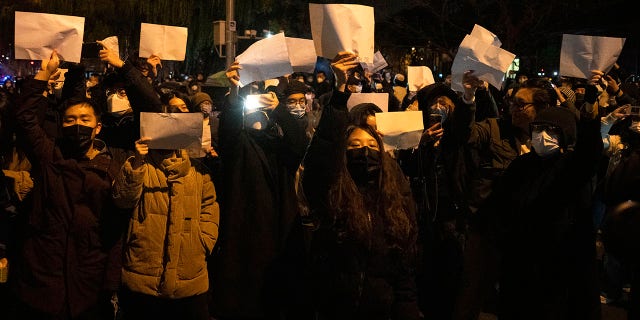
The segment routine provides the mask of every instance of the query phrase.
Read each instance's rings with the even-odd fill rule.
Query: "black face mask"
[[[62,127],[62,136],[60,142],[61,151],[67,156],[76,158],[84,156],[89,150],[93,142],[92,135],[94,128],[77,124],[70,126]]]
[[[361,186],[369,184],[377,185],[381,167],[381,155],[379,151],[366,147],[363,147],[355,149],[347,150],[346,154],[347,160],[347,168],[352,178],[357,185]]]

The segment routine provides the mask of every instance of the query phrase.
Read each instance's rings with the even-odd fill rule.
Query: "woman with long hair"
[[[340,52],[331,64],[336,76],[337,87],[332,94],[331,101],[324,109],[319,125],[305,157],[302,181],[315,226],[311,241],[310,258],[310,272],[312,287],[312,298],[320,319],[419,319],[419,313],[416,301],[414,270],[417,229],[415,219],[415,206],[407,180],[389,155],[385,153],[382,140],[373,127],[365,124],[349,126],[349,120],[346,104],[350,94],[346,90],[347,71],[358,64],[356,55],[346,52]]]

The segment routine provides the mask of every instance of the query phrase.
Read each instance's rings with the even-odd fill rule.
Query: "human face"
[[[379,146],[377,140],[367,132],[364,129],[357,128],[348,136],[347,150],[355,149],[363,147],[368,147],[374,150],[379,151]]]
[[[510,110],[512,118],[512,124],[523,131],[528,132],[529,128],[529,124],[535,119],[537,113],[533,103],[533,90],[529,88],[522,88],[517,91],[510,104]]]
[[[305,108],[307,103],[307,100],[305,94],[301,93],[296,93],[288,96],[286,100],[286,105],[289,110],[297,108]]]
[[[76,125],[76,124],[94,128],[94,133],[93,131],[92,138],[94,138],[100,132],[101,128],[101,124],[97,120],[94,109],[90,106],[86,104],[78,104],[70,107],[65,110],[63,118],[62,126],[65,127]]]
[[[446,119],[446,116],[452,112],[455,107],[454,103],[449,97],[445,96],[440,96],[434,101],[433,105],[430,106],[430,113],[437,113],[442,114]]]
[[[182,99],[175,97],[174,97],[169,100],[169,104],[171,107],[179,109],[182,112],[189,112],[189,111],[186,104]]]

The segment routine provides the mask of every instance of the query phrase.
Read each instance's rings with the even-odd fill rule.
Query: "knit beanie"
[[[193,106],[197,106],[201,103],[205,101],[210,101],[208,102],[213,103],[212,99],[210,97],[207,93],[201,92],[197,92],[192,96]]]

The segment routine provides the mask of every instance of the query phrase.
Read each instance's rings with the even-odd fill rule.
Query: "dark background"
[[[348,3],[361,4],[375,7],[376,31],[376,49],[382,52],[394,72],[401,72],[406,65],[427,65],[437,74],[447,74],[456,51],[463,37],[472,30],[474,24],[478,24],[495,33],[503,43],[502,48],[516,54],[521,60],[520,69],[530,73],[546,72],[548,76],[558,69],[562,33],[599,36],[622,37],[627,39],[618,63],[629,73],[638,75],[640,66],[639,55],[640,22],[630,0],[595,1],[591,0],[486,0],[442,0],[438,1],[418,0],[372,0],[368,1],[314,1],[314,3]],[[225,19],[225,0],[77,0],[2,0],[0,6],[0,54],[13,57],[14,16],[15,10],[81,16],[86,16],[84,42],[91,42],[116,34],[119,38],[123,55],[136,54],[139,38],[139,27],[141,22],[189,27],[189,36],[186,61],[168,64],[174,72],[193,74],[197,72],[209,74],[225,69],[225,59],[218,56],[213,45],[213,21]],[[236,0],[235,7],[238,35],[243,35],[246,29],[257,29],[259,38],[266,29],[276,33],[283,29],[288,37],[311,38],[309,22],[308,1],[282,0]],[[29,61],[15,61],[9,59],[0,64],[0,73],[16,74],[30,71]],[[238,45],[238,54],[255,40],[240,39]]]

